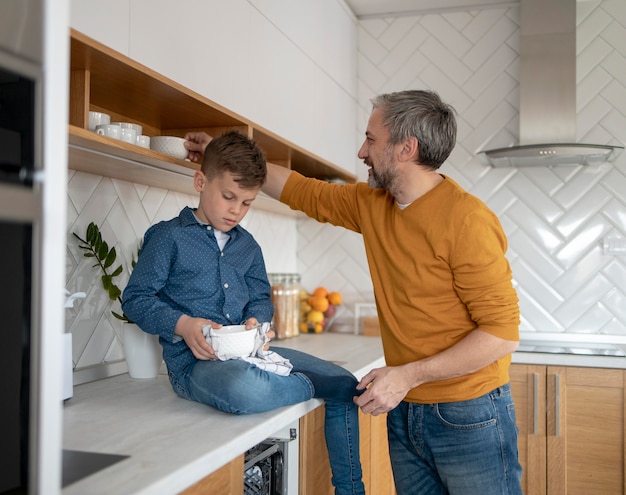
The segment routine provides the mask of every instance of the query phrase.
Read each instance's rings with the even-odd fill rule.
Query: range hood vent
[[[516,146],[481,151],[480,155],[495,167],[512,167],[571,165],[587,165],[614,160],[622,150],[622,146],[576,143],[576,0],[521,0],[520,47],[520,144]]]
[[[603,163],[614,160],[618,155],[622,147],[576,143],[554,143],[550,144],[522,145],[513,147],[495,149],[483,151],[492,166],[497,167],[530,167],[564,165],[587,165]]]

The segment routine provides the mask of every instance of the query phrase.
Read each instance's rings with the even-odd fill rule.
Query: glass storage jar
[[[274,317],[272,321],[272,327],[275,333],[275,338],[281,340],[299,335],[300,284],[300,275],[295,273],[273,273],[268,275],[271,286],[271,297],[274,308]]]

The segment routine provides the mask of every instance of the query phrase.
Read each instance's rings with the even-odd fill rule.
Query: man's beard
[[[365,162],[370,168],[370,172],[368,175],[368,184],[371,188],[378,189],[384,189],[393,195],[397,187],[398,176],[397,175],[394,168],[387,165],[391,163],[392,156],[391,155],[392,151],[388,149],[383,158],[383,164],[377,170],[370,161],[366,160]]]

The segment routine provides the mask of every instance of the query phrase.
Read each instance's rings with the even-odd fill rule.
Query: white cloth
[[[270,323],[266,322],[261,324],[257,327],[256,332],[254,348],[250,355],[241,357],[233,357],[227,356],[222,360],[235,359],[241,359],[262,369],[282,376],[288,376],[293,367],[289,360],[284,358],[274,351],[270,350],[266,351],[262,349],[269,340],[267,336],[267,332],[270,328]],[[219,355],[219,339],[212,339],[212,328],[208,325],[203,328],[203,332],[208,342],[214,349],[217,355]]]

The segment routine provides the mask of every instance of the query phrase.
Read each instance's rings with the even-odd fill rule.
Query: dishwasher
[[[298,449],[297,434],[298,430],[297,426],[288,428],[285,432],[279,432],[246,451],[244,458],[244,495],[298,495]]]

